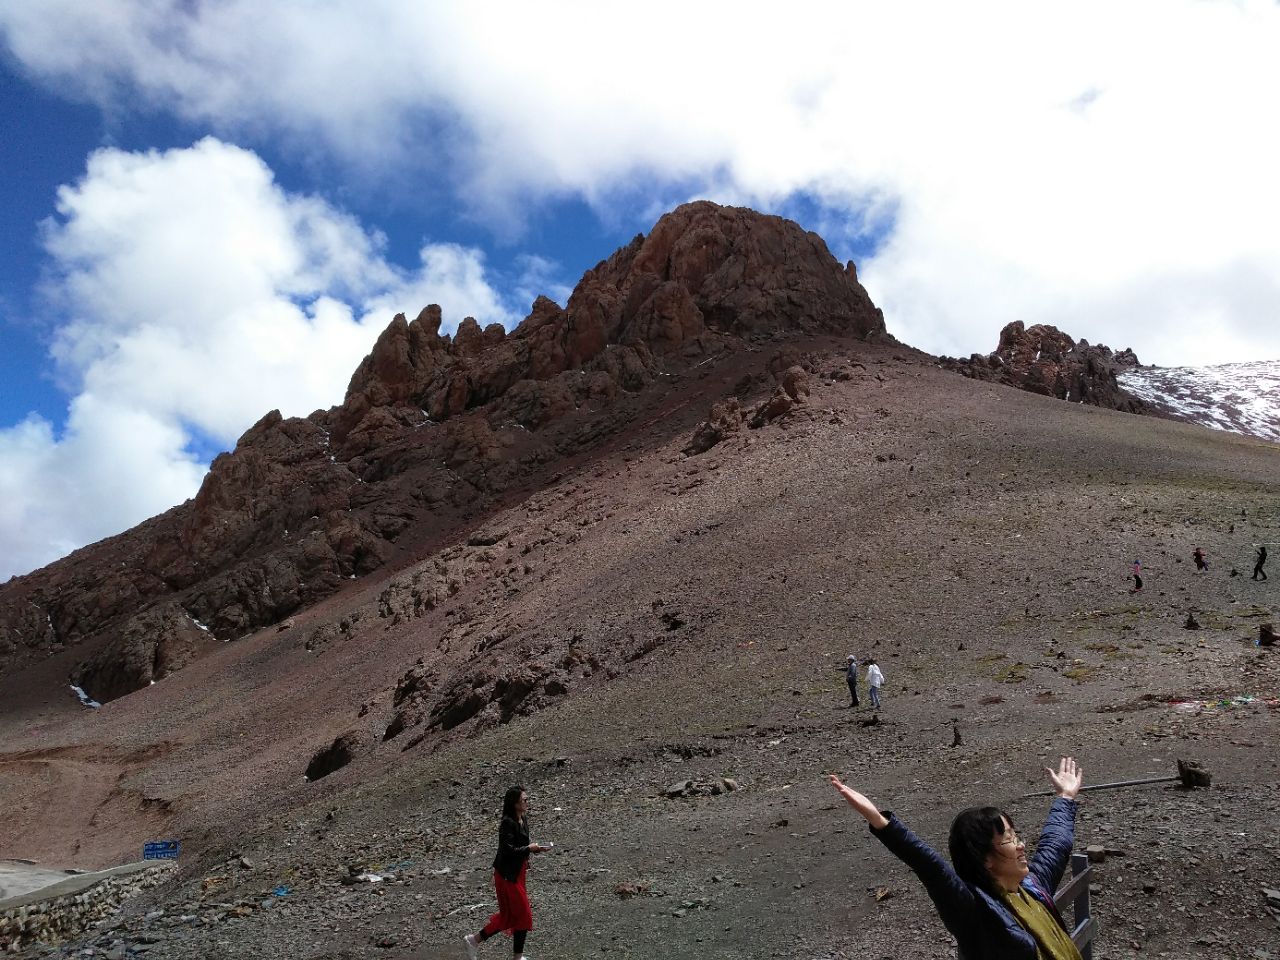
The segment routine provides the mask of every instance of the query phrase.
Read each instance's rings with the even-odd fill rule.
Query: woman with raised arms
[[[1008,815],[992,806],[964,810],[954,819],[949,838],[950,865],[890,812],[882,812],[868,798],[833,775],[828,778],[846,800],[868,823],[874,836],[909,867],[922,882],[947,929],[955,936],[963,960],[1082,960],[1052,897],[1069,861],[1074,839],[1075,799],[1081,787],[1083,772],[1072,757],[1063,757],[1056,772],[1046,768],[1057,794],[1031,860]]]

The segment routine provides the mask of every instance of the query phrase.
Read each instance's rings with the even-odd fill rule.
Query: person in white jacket
[[[875,660],[871,658],[867,664],[867,680],[872,708],[877,710],[881,707],[880,690],[884,682],[884,677]]]

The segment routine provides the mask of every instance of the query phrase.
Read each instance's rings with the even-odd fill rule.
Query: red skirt
[[[517,931],[528,931],[533,929],[532,912],[525,885],[527,861],[521,867],[515,882],[509,881],[495,871],[494,881],[498,904],[498,912],[491,916],[484,929],[486,935],[491,935],[500,931],[510,933]]]

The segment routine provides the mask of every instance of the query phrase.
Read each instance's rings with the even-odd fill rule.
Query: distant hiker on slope
[[[950,865],[891,813],[883,813],[867,798],[832,775],[828,778],[846,800],[869,824],[872,834],[918,876],[965,960],[1082,960],[1052,899],[1069,861],[1074,839],[1075,800],[1084,776],[1072,757],[1063,757],[1056,772],[1046,768],[1057,794],[1030,862],[1024,845],[1008,816],[994,806],[965,810],[953,820],[949,839]]]
[[[858,692],[858,661],[854,655],[849,655],[847,658],[846,666],[839,669],[845,674],[849,691],[851,698],[850,708],[857,708],[860,704]]]
[[[878,710],[881,706],[880,690],[884,682],[884,676],[874,659],[869,659],[867,669],[867,680],[872,709]]]
[[[1197,570],[1203,573],[1209,569],[1203,552],[1201,548],[1197,546],[1194,550],[1193,557]]]
[[[1268,580],[1267,575],[1263,568],[1268,556],[1267,550],[1265,544],[1259,546],[1252,578],[1254,580]]]
[[[1140,592],[1143,588],[1143,581],[1141,575],[1141,564],[1139,559],[1135,559],[1133,563],[1132,574],[1134,581],[1134,588],[1132,592]]]
[[[499,932],[506,932],[513,937],[513,953],[515,960],[524,960],[523,949],[527,935],[533,926],[532,913],[525,886],[525,879],[529,854],[547,851],[551,845],[544,846],[530,842],[526,814],[529,799],[521,786],[514,786],[508,789],[504,797],[497,852],[494,862],[494,881],[499,909],[478,933],[467,935],[464,940],[469,960],[477,960],[479,944]]]

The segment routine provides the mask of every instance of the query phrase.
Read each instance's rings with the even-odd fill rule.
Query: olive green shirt
[[[1020,886],[1016,891],[1003,893],[1002,899],[1023,928],[1033,935],[1037,945],[1037,957],[1041,960],[1082,960],[1082,956],[1068,934],[1041,900]]]

